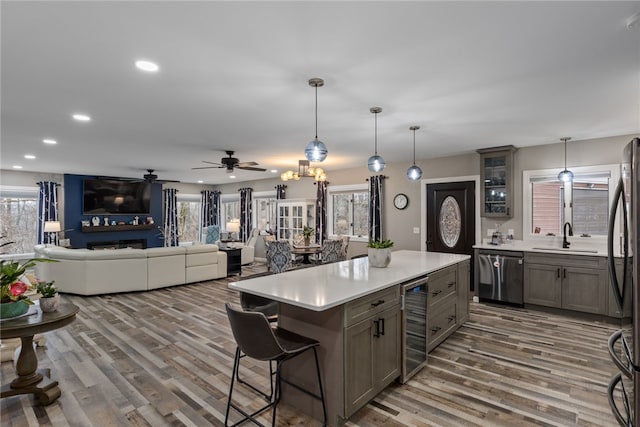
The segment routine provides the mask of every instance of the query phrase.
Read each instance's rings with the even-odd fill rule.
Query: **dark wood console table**
[[[33,345],[33,338],[35,334],[42,333],[57,329],[69,324],[74,320],[79,309],[76,305],[69,303],[61,303],[57,311],[49,313],[44,313],[37,307],[37,313],[9,320],[5,320],[0,323],[0,339],[21,338],[21,349],[16,365],[16,378],[8,384],[3,384],[0,390],[0,398],[23,394],[34,394],[40,404],[48,405],[55,401],[62,394],[57,381],[50,380],[50,369],[38,369],[38,360]]]

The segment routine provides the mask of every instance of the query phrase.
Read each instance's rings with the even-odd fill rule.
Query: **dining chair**
[[[292,265],[292,258],[291,247],[288,241],[284,240],[275,240],[269,244],[268,251],[270,255],[269,270],[274,273],[281,273],[289,269]]]
[[[248,421],[261,425],[255,417],[272,407],[272,426],[275,425],[277,406],[280,400],[281,381],[289,384],[298,390],[319,400],[322,405],[324,421],[323,426],[327,421],[326,406],[317,351],[319,344],[317,340],[303,336],[279,327],[272,328],[264,314],[259,312],[248,312],[236,309],[227,302],[225,306],[231,329],[237,345],[225,417],[225,426],[228,426],[231,407],[245,417],[231,426],[237,426]],[[268,394],[253,387],[249,387],[266,398],[269,403],[264,406],[249,413],[232,401],[232,397],[241,355],[245,355],[256,360],[276,363],[276,372],[270,372],[269,380],[272,392]],[[281,370],[284,363],[308,351],[313,349],[319,392],[313,391],[291,382],[281,377]]]
[[[322,248],[320,254],[320,260],[322,264],[340,261],[340,253],[342,245],[342,242],[338,240],[325,240],[322,245]]]
[[[274,235],[268,235],[263,238],[265,249],[265,258],[266,262],[267,270],[270,271],[271,255],[269,248],[270,244],[277,239]]]
[[[339,260],[342,261],[347,260],[348,249],[350,238],[350,236],[342,235],[338,237],[338,239],[341,243],[340,255]]]

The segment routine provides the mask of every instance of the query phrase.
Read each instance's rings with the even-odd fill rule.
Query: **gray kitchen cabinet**
[[[401,317],[398,286],[360,299],[348,305],[346,312],[347,327],[345,331],[345,414],[347,418],[368,402],[400,375],[401,365]]]
[[[605,258],[575,255],[543,254],[527,252],[525,256],[524,275],[524,303],[565,309],[594,314],[607,314],[607,294],[608,280]]]
[[[510,218],[513,214],[513,154],[516,149],[510,145],[479,150],[481,165],[481,183],[480,187],[481,195],[481,216],[488,217],[501,217]]]

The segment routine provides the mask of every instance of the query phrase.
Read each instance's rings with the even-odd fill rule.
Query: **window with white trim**
[[[367,184],[362,185],[330,186],[327,191],[327,200],[328,231],[329,235],[348,235],[355,239],[361,238],[365,240],[368,239],[369,215],[369,194]]]
[[[7,244],[0,248],[0,253],[20,254],[33,252],[37,239],[38,211],[38,197],[39,189],[36,187],[20,187],[0,186],[0,245]]]
[[[276,193],[263,196],[257,196],[254,192],[253,205],[253,218],[252,225],[262,231],[275,230],[277,218],[277,200],[274,194]]]
[[[523,234],[525,238],[537,236],[554,235],[563,235],[563,225],[567,222],[571,224],[574,235],[580,236],[603,237],[607,236],[607,231],[609,216],[609,208],[613,198],[615,187],[619,178],[619,165],[604,165],[596,166],[570,168],[574,175],[574,180],[570,183],[560,182],[557,177],[558,170],[545,170],[523,171]]]
[[[178,192],[177,196],[178,224],[178,228],[179,240],[184,242],[188,241],[197,242],[199,239],[201,228],[201,196],[192,194],[182,194]]]

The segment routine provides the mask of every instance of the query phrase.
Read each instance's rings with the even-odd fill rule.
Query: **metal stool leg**
[[[323,390],[323,386],[320,369],[317,351],[316,347],[313,347],[315,361],[318,380],[319,387],[320,391],[320,399],[322,404],[323,414],[323,426],[327,426],[327,414],[326,407],[325,398]]]

